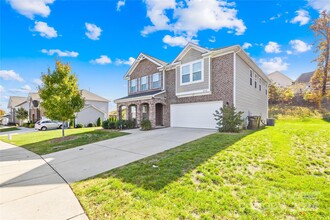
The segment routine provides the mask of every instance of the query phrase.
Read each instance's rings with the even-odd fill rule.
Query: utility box
[[[275,126],[275,119],[273,118],[268,118],[267,121],[267,126]]]

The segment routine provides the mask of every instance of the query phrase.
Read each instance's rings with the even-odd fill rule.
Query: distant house
[[[10,113],[9,118],[9,123],[18,123],[20,122],[18,118],[17,120],[16,114],[16,110],[21,107],[28,111],[28,104],[26,98],[27,97],[14,96],[10,96],[7,108],[8,108]]]
[[[86,90],[81,90],[82,97],[85,99],[85,106],[81,111],[76,114],[75,122],[80,123],[86,125],[89,123],[96,123],[97,119],[100,117],[102,121],[108,118],[108,106],[109,100],[95,94]],[[28,120],[34,123],[39,120],[45,117],[45,111],[41,106],[42,100],[37,92],[30,92],[27,97],[23,97],[11,96],[9,100],[8,107],[10,110],[10,118],[9,122],[18,123],[20,122],[15,116],[15,109],[22,107],[28,111]]]
[[[281,87],[287,87],[292,85],[294,81],[290,78],[284,74],[278,71],[274,71],[276,72],[273,72],[269,74],[268,73],[268,78],[274,83],[278,86]]]
[[[295,93],[301,93],[305,92],[305,91],[310,89],[311,86],[310,81],[314,73],[314,71],[310,72],[302,73],[294,82],[295,86],[299,89],[296,89]]]

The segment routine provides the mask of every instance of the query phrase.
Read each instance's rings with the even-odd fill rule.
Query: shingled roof
[[[314,71],[310,72],[309,72],[301,74],[296,80],[295,83],[308,83],[311,79],[314,73]]]
[[[10,96],[10,97],[9,101],[10,100],[8,104],[8,108],[13,108],[21,104],[27,100],[27,98],[26,97],[14,96]]]
[[[95,94],[89,91],[83,89],[81,90],[82,94],[82,97],[86,99],[84,100],[94,101],[109,102],[109,100]]]

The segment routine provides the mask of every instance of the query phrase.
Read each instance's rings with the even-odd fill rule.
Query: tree
[[[59,61],[56,61],[56,65],[55,70],[51,73],[49,68],[47,74],[42,74],[42,86],[39,86],[39,95],[42,100],[41,105],[45,110],[45,115],[49,118],[63,122],[62,131],[62,135],[64,138],[64,123],[70,119],[74,118],[75,114],[81,110],[84,106],[85,102],[81,95],[80,91],[77,84],[77,77],[71,73],[71,68],[69,64],[63,64]]]
[[[293,98],[294,98],[294,94],[292,89],[290,88],[284,88],[280,90],[280,97],[282,101],[282,102],[287,103],[291,103]]]
[[[20,121],[21,124],[22,120],[29,118],[28,117],[28,111],[26,110],[22,107],[19,108],[15,111],[17,119],[21,120]]]
[[[268,90],[268,100],[269,104],[275,104],[279,102],[280,100],[280,88],[274,83],[273,83],[269,85]]]
[[[330,13],[323,11],[318,19],[314,20],[314,23],[310,27],[313,31],[316,38],[315,44],[317,44],[315,52],[319,53],[319,57],[314,60],[318,62],[318,67],[313,76],[311,80],[311,83],[313,87],[312,89],[318,91],[319,88],[322,92],[317,92],[313,95],[321,94],[322,98],[326,96],[326,91],[327,81],[329,80],[328,73],[330,69]]]
[[[242,115],[244,112],[240,111],[236,113],[236,108],[233,106],[229,106],[227,105],[221,108],[220,107],[220,111],[216,110],[215,114],[214,114],[217,126],[218,126],[218,130],[221,132],[239,132],[239,124],[240,126],[243,122]]]

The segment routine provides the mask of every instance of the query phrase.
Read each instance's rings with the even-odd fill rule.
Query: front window
[[[257,74],[255,74],[255,88],[257,88]]]
[[[148,78],[146,75],[145,77],[141,77],[141,91],[149,90],[148,89]]]
[[[196,62],[190,63],[182,66],[181,69],[181,82],[182,84],[189,83],[197,82],[202,80],[202,73],[203,75],[202,66],[202,61],[198,61]]]
[[[137,79],[133,79],[135,80],[131,80],[131,84],[130,89],[131,93],[132,93],[136,92],[137,86]]]
[[[262,83],[261,85],[262,81],[260,77],[259,78],[259,91],[261,91],[262,87]]]
[[[186,83],[190,82],[190,66],[188,65],[184,66],[182,68],[182,83]]]
[[[152,75],[152,87],[153,89],[158,88],[162,87],[161,86],[160,75],[160,73],[156,73]]]

